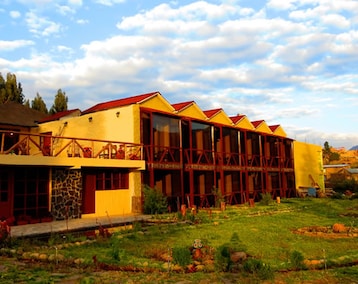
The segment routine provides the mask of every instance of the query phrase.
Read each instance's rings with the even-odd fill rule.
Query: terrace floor
[[[74,219],[64,220],[40,223],[15,226],[11,226],[11,236],[16,238],[21,237],[40,237],[49,236],[53,233],[68,233],[72,232],[81,231],[98,230],[100,226],[107,228],[127,225],[137,221],[143,221],[152,217],[148,215],[144,215],[132,214],[130,215],[113,216],[107,217],[108,216]]]

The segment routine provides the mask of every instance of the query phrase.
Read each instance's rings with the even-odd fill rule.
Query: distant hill
[[[358,145],[356,145],[351,148],[348,150],[358,150]]]

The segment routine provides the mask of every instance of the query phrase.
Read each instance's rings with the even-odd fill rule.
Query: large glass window
[[[129,178],[129,174],[128,171],[124,170],[114,169],[108,169],[97,173],[96,176],[96,190],[109,190],[124,189],[128,189]]]
[[[203,150],[211,150],[212,148],[212,143],[211,126],[209,125],[197,122],[192,122],[192,132],[193,148]]]
[[[153,129],[154,141],[154,145],[158,146],[171,147],[180,147],[180,138],[179,123],[179,119],[156,114],[153,114]]]
[[[48,168],[20,168],[15,170],[14,185],[14,216],[24,216],[39,217],[44,216],[48,214],[49,204],[48,197],[49,177]]]

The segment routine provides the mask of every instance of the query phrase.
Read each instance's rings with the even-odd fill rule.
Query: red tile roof
[[[273,133],[278,127],[279,129],[280,125],[271,125],[273,126],[269,126],[270,129]]]
[[[52,121],[59,120],[60,118],[68,116],[76,112],[80,113],[80,110],[78,109],[72,109],[74,110],[69,110],[56,113],[45,118],[40,120],[39,123],[42,123]]]
[[[245,118],[245,115],[236,115],[238,116],[234,116],[230,117],[230,118],[234,124],[238,123],[244,116]]]
[[[135,104],[142,102],[158,94],[158,92],[151,92],[153,93],[149,93],[120,99],[107,102],[100,103],[82,112],[82,114],[86,114],[95,112],[109,109],[128,105]]]
[[[215,109],[203,111],[205,115],[209,118],[213,117],[215,115],[219,112],[222,111],[222,108],[217,108],[219,109]]]
[[[173,104],[172,105],[172,106],[176,111],[180,111],[188,107],[194,103],[194,101],[187,101],[189,102],[184,102]]]
[[[264,122],[264,120],[260,120],[256,121],[251,121],[251,122],[256,129],[260,124]]]

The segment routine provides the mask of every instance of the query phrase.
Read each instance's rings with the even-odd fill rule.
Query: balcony
[[[7,165],[26,165],[63,166],[75,168],[86,167],[119,167],[145,169],[145,163],[143,159],[143,146],[139,144],[124,142],[105,140],[68,137],[10,131],[1,130],[0,164]]]

